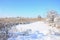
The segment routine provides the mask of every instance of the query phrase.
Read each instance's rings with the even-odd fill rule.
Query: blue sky
[[[10,17],[8,16],[13,17],[21,16],[24,17],[38,17],[36,16],[41,15],[43,17],[45,17],[47,12],[47,11],[52,10],[52,9],[58,11],[56,12],[60,13],[60,0],[0,0],[0,17]]]

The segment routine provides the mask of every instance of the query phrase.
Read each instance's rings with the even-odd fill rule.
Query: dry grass
[[[18,22],[16,23],[25,22],[31,22],[40,21],[44,19],[42,18],[15,18],[11,17],[13,18],[0,18],[0,23],[10,23],[11,22],[15,23]]]

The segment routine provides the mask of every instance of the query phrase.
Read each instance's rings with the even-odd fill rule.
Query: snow
[[[54,35],[55,33],[53,32],[52,27],[47,24],[47,23],[44,23],[43,21],[38,21],[38,22],[35,22],[30,24],[19,24],[19,25],[14,26],[8,31],[9,33],[16,33],[16,34],[14,34],[14,36],[12,35],[12,37],[8,38],[8,40],[60,40],[60,36],[56,36],[56,35]],[[28,36],[23,36],[23,35],[22,36],[21,35],[18,35],[19,33],[21,33],[21,32],[26,32],[28,30],[28,33],[29,35]],[[16,37],[15,37],[16,36]]]

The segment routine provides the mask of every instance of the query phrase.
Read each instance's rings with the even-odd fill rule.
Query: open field
[[[0,23],[16,23],[27,22],[31,22],[40,21],[44,19],[42,18],[22,18],[24,17],[20,18],[15,18],[11,17],[13,18],[0,18]]]

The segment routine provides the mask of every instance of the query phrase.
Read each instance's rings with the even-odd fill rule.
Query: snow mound
[[[43,21],[38,21],[38,22],[35,22],[30,24],[19,24],[19,25],[14,26],[10,30],[8,30],[9,33],[12,33],[12,35],[11,35],[12,37],[8,38],[8,40],[60,40],[60,36],[59,36],[60,34],[57,33],[54,33],[54,31],[53,30],[56,30],[52,28],[52,26],[49,26],[47,23],[44,23]],[[23,35],[22,36],[19,33],[23,32],[24,33],[24,32],[28,34],[28,36],[23,36]],[[14,33],[16,33],[15,35]],[[17,33],[18,33],[18,36]],[[28,30],[28,31],[27,31]],[[29,34],[28,34],[29,33]],[[10,35],[10,34],[9,35]]]
[[[11,28],[12,29],[8,31],[11,32],[23,32],[30,29],[32,32],[30,33],[36,32],[34,31],[39,31],[40,33],[44,33],[45,35],[49,33],[49,29],[52,28],[45,23],[41,21],[37,21],[39,22],[35,22],[30,24],[23,25],[25,24],[20,24]]]

